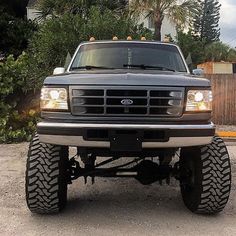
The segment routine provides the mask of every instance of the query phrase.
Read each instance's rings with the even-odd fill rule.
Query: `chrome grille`
[[[157,88],[149,87],[144,88],[142,87],[115,87],[81,86],[70,86],[71,110],[73,115],[87,116],[91,115],[110,116],[145,116],[164,117],[162,116],[171,117],[177,117],[182,115],[183,110],[184,88],[172,87],[161,87]]]

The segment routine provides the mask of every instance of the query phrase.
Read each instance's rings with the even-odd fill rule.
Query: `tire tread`
[[[183,180],[180,180],[181,187],[181,191],[184,203],[191,211],[195,213],[208,214],[214,214],[222,211],[225,207],[228,201],[230,193],[231,185],[231,168],[229,155],[226,147],[223,140],[215,135],[211,144],[203,146],[183,149],[181,150],[180,161],[180,168],[183,173],[185,173],[185,170],[190,168],[191,176],[189,177],[184,177]],[[191,184],[189,186],[189,179]]]
[[[67,189],[67,183],[62,182],[68,180],[63,176],[59,176],[64,174],[62,170],[60,170],[65,168],[61,166],[63,158],[68,158],[68,150],[65,152],[63,152],[63,147],[40,143],[39,140],[38,135],[36,134],[30,144],[28,155],[26,173],[26,196],[27,204],[30,210],[35,213],[45,214],[56,213],[60,211],[64,207],[66,199]],[[66,156],[62,156],[63,153]]]
[[[208,213],[206,214],[216,213],[222,211],[228,201],[230,193],[231,179],[231,172],[230,161],[228,153],[224,143],[222,139],[215,137],[212,143],[206,147],[201,149],[201,158],[203,165],[202,171],[202,175],[203,179],[202,184],[203,191],[201,195],[201,200],[197,210],[195,211],[198,213]],[[229,181],[224,181],[227,179]]]

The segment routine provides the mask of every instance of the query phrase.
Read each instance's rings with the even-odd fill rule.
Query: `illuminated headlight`
[[[187,100],[186,111],[211,111],[212,109],[212,101],[213,99],[211,90],[190,90],[189,92],[188,90]]]
[[[40,106],[42,110],[68,110],[68,104],[67,99],[68,101],[67,90],[64,88],[42,88],[41,93],[41,95]]]

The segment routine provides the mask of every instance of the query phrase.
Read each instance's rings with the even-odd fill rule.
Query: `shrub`
[[[33,34],[34,30],[35,32],[37,28],[37,26],[34,22],[25,20],[26,19],[20,19],[12,16],[2,10],[0,5],[0,30],[1,34],[0,41],[0,54],[7,55],[13,54],[15,57],[19,56],[22,52],[24,50],[27,48],[29,39],[30,39]]]
[[[34,125],[37,114],[37,106],[34,98],[35,96],[34,89],[28,85],[27,81],[28,79],[28,71],[29,63],[27,54],[23,53],[16,61],[12,55],[8,56],[8,57],[4,63],[0,63],[0,93],[1,97],[0,104],[0,143],[5,142],[15,142],[27,140],[30,138],[29,136],[35,129]]]
[[[38,104],[38,93],[45,77],[51,74],[55,66],[63,66],[68,52],[73,53],[81,41],[87,41],[91,35],[99,39],[110,39],[115,35],[120,38],[126,38],[128,34],[135,38],[139,38],[144,35],[148,38],[152,38],[152,33],[141,25],[137,25],[129,18],[125,16],[115,14],[110,10],[106,9],[102,11],[93,6],[86,17],[78,14],[65,14],[59,17],[52,17],[47,19],[40,24],[38,32],[35,33],[30,43],[27,53],[24,53],[15,60],[13,56],[9,56],[5,62],[0,64],[0,92],[1,96],[0,107],[0,142],[14,142],[28,140],[35,129],[35,124],[39,113]]]

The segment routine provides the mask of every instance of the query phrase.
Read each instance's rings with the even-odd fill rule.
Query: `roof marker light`
[[[142,36],[141,39],[141,41],[146,41],[146,37]]]
[[[92,42],[90,41],[95,41],[96,40],[95,37],[90,37],[89,41]]]
[[[170,43],[170,37],[169,36],[165,36],[164,40],[162,41],[165,43]]]
[[[117,35],[116,37],[115,35],[112,40],[115,41],[119,40],[118,39]]]
[[[131,41],[132,39],[131,35],[130,37],[129,35],[127,38],[128,41]]]

